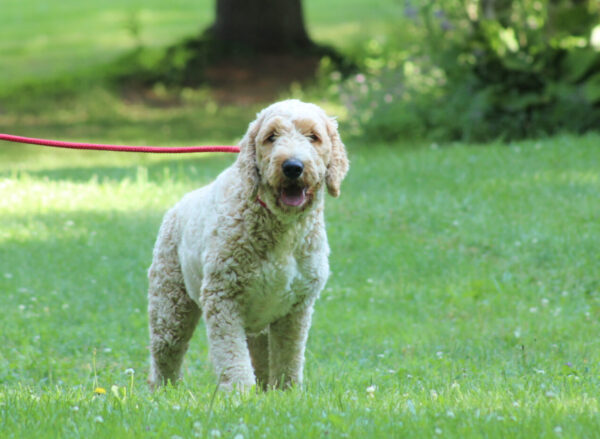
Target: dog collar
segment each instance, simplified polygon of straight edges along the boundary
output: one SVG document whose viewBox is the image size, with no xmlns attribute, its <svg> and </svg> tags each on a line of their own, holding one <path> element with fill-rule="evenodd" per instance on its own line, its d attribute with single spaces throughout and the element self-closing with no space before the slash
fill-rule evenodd
<svg viewBox="0 0 600 439">
<path fill-rule="evenodd" d="M 264 207 L 270 214 L 271 212 L 267 205 L 264 201 L 260 199 L 260 198 L 257 194 L 256 199 L 257 203 Z"/>
</svg>

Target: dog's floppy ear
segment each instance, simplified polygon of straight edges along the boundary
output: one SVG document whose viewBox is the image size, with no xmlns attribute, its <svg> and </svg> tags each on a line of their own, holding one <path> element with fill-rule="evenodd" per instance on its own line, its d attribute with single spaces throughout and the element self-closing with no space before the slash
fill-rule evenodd
<svg viewBox="0 0 600 439">
<path fill-rule="evenodd" d="M 345 176 L 349 168 L 349 162 L 344 145 L 341 140 L 338 131 L 338 125 L 336 120 L 332 118 L 327 118 L 327 129 L 332 145 L 330 161 L 327 169 L 326 180 L 327 187 L 329 194 L 335 197 L 339 196 L 341 183 Z"/>
<path fill-rule="evenodd" d="M 240 152 L 237 160 L 239 168 L 240 168 L 241 176 L 248 188 L 255 189 L 258 185 L 259 181 L 259 177 L 256 159 L 256 137 L 260 128 L 262 119 L 260 113 L 255 121 L 251 122 L 245 135 L 240 143 Z"/>
</svg>

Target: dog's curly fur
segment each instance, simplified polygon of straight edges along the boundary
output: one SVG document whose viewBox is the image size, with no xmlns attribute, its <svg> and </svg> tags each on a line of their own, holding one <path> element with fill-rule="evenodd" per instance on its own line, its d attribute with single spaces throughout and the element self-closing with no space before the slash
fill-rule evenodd
<svg viewBox="0 0 600 439">
<path fill-rule="evenodd" d="M 227 169 L 211 184 L 188 194 L 166 214 L 158 235 L 149 272 L 149 317 L 151 346 L 151 367 L 149 382 L 154 387 L 179 378 L 181 363 L 198 320 L 202 316 L 206 324 L 210 355 L 223 389 L 246 388 L 257 383 L 263 388 L 286 387 L 302 381 L 305 346 L 314 304 L 329 275 L 328 259 L 329 251 L 324 222 L 324 191 L 336 197 L 349 166 L 344 146 L 337 131 L 337 123 L 317 106 L 292 99 L 271 105 L 258 114 L 240 144 L 241 151 L 235 163 Z M 282 164 L 291 159 L 302 164 L 304 169 L 298 178 L 286 177 Z"/>
</svg>

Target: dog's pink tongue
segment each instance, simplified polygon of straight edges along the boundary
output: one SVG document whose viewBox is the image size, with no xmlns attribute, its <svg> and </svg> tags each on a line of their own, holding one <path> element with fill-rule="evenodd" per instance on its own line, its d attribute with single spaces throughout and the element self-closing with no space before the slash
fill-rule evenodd
<svg viewBox="0 0 600 439">
<path fill-rule="evenodd" d="M 299 206 L 303 204 L 305 200 L 305 191 L 303 188 L 295 187 L 291 187 L 283 190 L 281 196 L 281 201 L 285 204 L 289 206 L 293 206 L 295 207 Z"/>
</svg>

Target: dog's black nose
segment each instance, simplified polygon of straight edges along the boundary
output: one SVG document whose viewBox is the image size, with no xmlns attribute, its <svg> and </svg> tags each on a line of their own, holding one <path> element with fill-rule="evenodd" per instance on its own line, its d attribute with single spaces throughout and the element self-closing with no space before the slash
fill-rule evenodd
<svg viewBox="0 0 600 439">
<path fill-rule="evenodd" d="M 302 174 L 304 166 L 302 162 L 296 159 L 289 159 L 284 161 L 282 165 L 282 169 L 285 176 L 291 179 L 297 179 Z"/>
</svg>

